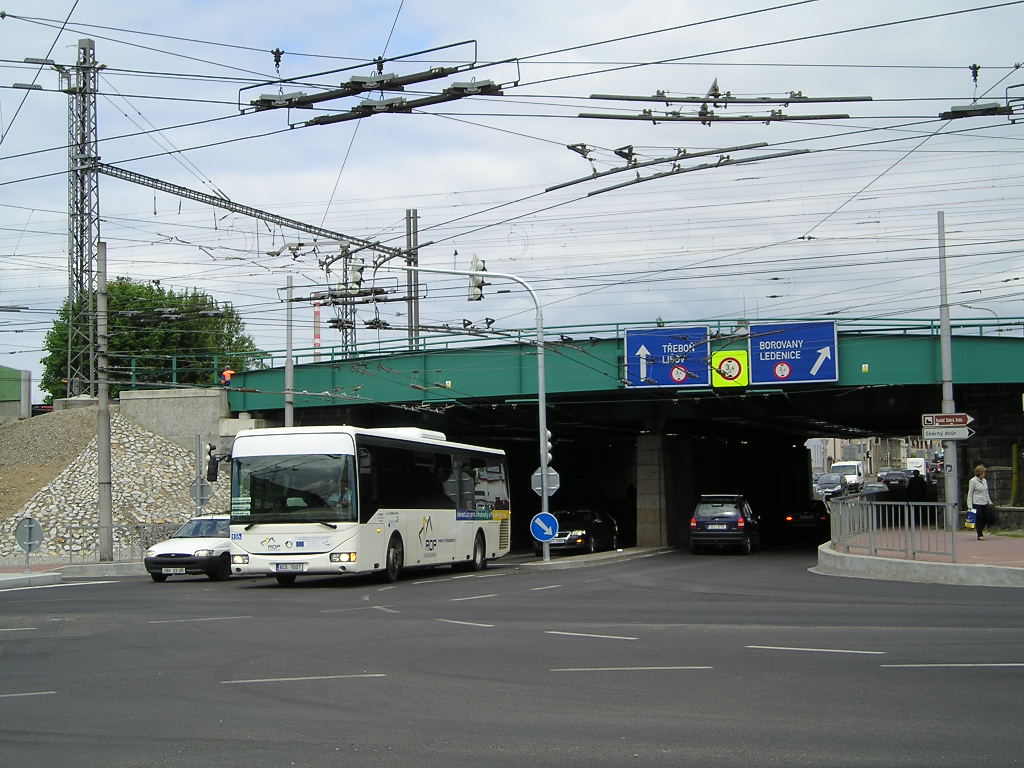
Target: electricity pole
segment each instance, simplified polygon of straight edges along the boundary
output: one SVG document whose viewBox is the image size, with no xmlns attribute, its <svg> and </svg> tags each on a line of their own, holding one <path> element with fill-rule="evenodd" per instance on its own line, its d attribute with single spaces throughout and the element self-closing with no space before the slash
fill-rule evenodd
<svg viewBox="0 0 1024 768">
<path fill-rule="evenodd" d="M 68 209 L 69 215 L 67 329 L 67 397 L 96 393 L 96 350 L 95 325 L 96 295 L 94 270 L 100 237 L 98 177 L 96 87 L 98 70 L 103 67 L 96 64 L 94 40 L 79 39 L 76 65 L 70 69 L 59 67 L 61 90 L 69 95 L 68 138 Z"/>
</svg>

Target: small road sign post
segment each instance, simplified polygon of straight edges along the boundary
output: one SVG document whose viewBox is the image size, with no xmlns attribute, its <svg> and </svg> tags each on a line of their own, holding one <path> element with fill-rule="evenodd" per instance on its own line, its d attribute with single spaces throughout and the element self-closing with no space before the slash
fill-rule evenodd
<svg viewBox="0 0 1024 768">
<path fill-rule="evenodd" d="M 974 418 L 966 413 L 930 413 L 921 415 L 922 428 L 937 427 L 965 427 L 974 422 Z"/>
<path fill-rule="evenodd" d="M 212 486 L 205 478 L 197 477 L 190 486 L 190 496 L 197 509 L 197 513 L 201 512 L 203 507 L 208 503 L 212 495 Z"/>
<path fill-rule="evenodd" d="M 922 428 L 922 438 L 934 440 L 964 440 L 968 439 L 974 435 L 975 431 L 965 426 L 926 426 Z"/>
<path fill-rule="evenodd" d="M 560 488 L 560 477 L 558 472 L 552 466 L 546 467 L 547 487 L 547 495 L 551 496 Z M 531 487 L 538 495 L 542 495 L 543 491 L 542 486 L 542 471 L 539 466 L 531 476 Z"/>
<path fill-rule="evenodd" d="M 536 540 L 542 543 L 543 561 L 547 563 L 550 559 L 550 550 L 549 541 L 557 535 L 558 529 L 558 522 L 556 517 L 549 512 L 541 512 L 533 517 L 530 524 L 530 529 L 531 533 Z"/>
<path fill-rule="evenodd" d="M 43 526 L 35 519 L 28 516 L 19 521 L 15 529 L 15 542 L 25 553 L 25 573 L 30 573 L 29 558 L 31 553 L 41 549 L 44 533 Z"/>
</svg>

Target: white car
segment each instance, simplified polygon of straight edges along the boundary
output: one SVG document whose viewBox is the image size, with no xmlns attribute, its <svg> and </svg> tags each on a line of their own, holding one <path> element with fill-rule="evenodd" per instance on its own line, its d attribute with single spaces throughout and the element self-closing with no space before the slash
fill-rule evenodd
<svg viewBox="0 0 1024 768">
<path fill-rule="evenodd" d="M 211 514 L 194 517 L 182 526 L 171 538 L 153 545 L 147 549 L 144 564 L 154 582 L 165 582 L 170 575 L 206 575 L 213 580 L 223 580 L 230 576 L 229 551 L 230 547 L 229 528 L 229 514 Z"/>
</svg>

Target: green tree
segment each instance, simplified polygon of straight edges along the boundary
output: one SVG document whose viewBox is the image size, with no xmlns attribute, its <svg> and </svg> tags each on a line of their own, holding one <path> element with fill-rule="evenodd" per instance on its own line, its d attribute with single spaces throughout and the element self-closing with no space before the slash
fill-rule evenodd
<svg viewBox="0 0 1024 768">
<path fill-rule="evenodd" d="M 244 330 L 244 323 L 231 304 L 218 304 L 210 295 L 198 290 L 176 292 L 152 283 L 140 283 L 127 278 L 119 278 L 108 284 L 108 377 L 111 394 L 142 384 L 151 386 L 188 385 L 210 386 L 219 384 L 219 370 L 227 366 L 239 371 L 253 367 L 262 353 Z M 48 394 L 47 401 L 64 396 L 67 390 L 68 336 L 69 303 L 66 299 L 44 341 L 43 373 L 39 387 Z"/>
</svg>

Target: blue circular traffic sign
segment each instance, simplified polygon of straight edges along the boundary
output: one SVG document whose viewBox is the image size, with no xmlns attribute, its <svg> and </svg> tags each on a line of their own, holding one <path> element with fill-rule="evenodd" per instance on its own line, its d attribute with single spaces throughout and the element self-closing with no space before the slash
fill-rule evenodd
<svg viewBox="0 0 1024 768">
<path fill-rule="evenodd" d="M 556 518 L 553 514 L 546 512 L 541 512 L 533 517 L 530 524 L 530 532 L 537 541 L 544 542 L 551 540 L 557 535 L 558 529 L 558 522 Z"/>
</svg>

